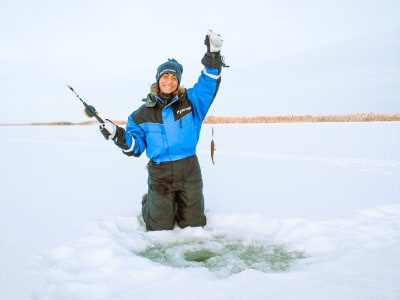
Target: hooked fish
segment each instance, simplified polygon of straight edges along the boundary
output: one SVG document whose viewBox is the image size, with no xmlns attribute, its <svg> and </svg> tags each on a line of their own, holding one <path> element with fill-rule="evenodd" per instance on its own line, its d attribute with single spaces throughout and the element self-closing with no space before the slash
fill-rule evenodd
<svg viewBox="0 0 400 300">
<path fill-rule="evenodd" d="M 212 133 L 211 148 L 211 159 L 213 164 L 215 165 L 214 157 L 214 153 L 216 149 L 215 148 L 215 143 L 213 138 L 214 136 L 214 129 L 212 126 Z"/>
</svg>

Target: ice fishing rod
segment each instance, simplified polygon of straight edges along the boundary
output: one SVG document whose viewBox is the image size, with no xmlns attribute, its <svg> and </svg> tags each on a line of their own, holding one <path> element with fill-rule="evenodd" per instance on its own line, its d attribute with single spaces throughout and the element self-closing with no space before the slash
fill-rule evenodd
<svg viewBox="0 0 400 300">
<path fill-rule="evenodd" d="M 90 118 L 95 117 L 99 123 L 105 123 L 103 119 L 99 116 L 94 106 L 90 105 L 89 105 L 84 101 L 83 101 L 74 89 L 69 85 L 66 86 L 74 93 L 77 98 L 81 101 L 85 108 L 84 111 L 85 115 L 86 115 Z"/>
</svg>

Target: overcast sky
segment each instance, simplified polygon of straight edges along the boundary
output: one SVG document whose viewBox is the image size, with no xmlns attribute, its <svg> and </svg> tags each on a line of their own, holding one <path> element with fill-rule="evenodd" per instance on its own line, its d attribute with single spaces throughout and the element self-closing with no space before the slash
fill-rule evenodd
<svg viewBox="0 0 400 300">
<path fill-rule="evenodd" d="M 73 86 L 83 99 L 96 107 L 102 117 L 123 120 L 140 105 L 154 79 L 157 66 L 170 57 L 174 57 L 184 65 L 182 85 L 189 88 L 195 83 L 202 68 L 200 61 L 205 49 L 203 42 L 205 33 L 209 28 L 221 34 L 224 40 L 223 53 L 230 68 L 224 69 L 220 91 L 209 114 L 220 115 L 340 114 L 362 112 L 400 113 L 400 0 L 329 0 L 282 0 L 278 1 L 256 0 L 236 1 L 232 0 L 174 1 L 155 0 L 141 1 L 70 0 L 66 1 L 47 0 L 2 0 L 0 12 L 0 123 L 43 121 L 85 121 L 81 104 L 67 88 L 67 84 Z"/>
</svg>

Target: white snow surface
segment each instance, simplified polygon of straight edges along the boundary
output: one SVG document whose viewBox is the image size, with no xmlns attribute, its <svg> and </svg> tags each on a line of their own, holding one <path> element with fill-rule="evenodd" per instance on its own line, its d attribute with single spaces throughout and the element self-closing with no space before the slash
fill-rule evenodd
<svg viewBox="0 0 400 300">
<path fill-rule="evenodd" d="M 146 157 L 136 158 L 126 157 L 110 142 L 103 139 L 96 126 L 36 127 L 26 126 L 0 127 L 1 170 L 0 191 L 0 223 L 1 245 L 0 294 L 6 299 L 232 299 L 400 299 L 400 122 L 375 122 L 371 123 L 323 123 L 204 125 L 198 148 L 198 154 L 202 168 L 208 224 L 203 228 L 176 228 L 172 231 L 146 232 L 140 216 L 141 197 L 147 188 Z M 215 127 L 215 166 L 210 158 L 211 127 Z"/>
</svg>

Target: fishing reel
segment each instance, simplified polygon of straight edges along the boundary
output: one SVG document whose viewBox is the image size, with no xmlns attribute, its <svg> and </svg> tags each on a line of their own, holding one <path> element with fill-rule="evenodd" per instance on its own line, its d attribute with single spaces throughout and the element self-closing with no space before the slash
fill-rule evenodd
<svg viewBox="0 0 400 300">
<path fill-rule="evenodd" d="M 92 118 L 92 117 L 96 118 L 99 123 L 104 123 L 104 120 L 99 116 L 97 111 L 94 106 L 88 104 L 80 98 L 80 97 L 74 89 L 69 85 L 66 86 L 75 94 L 75 95 L 82 103 L 84 106 L 85 107 L 84 112 L 87 117 Z"/>
<path fill-rule="evenodd" d="M 96 110 L 94 106 L 90 105 L 87 105 L 84 109 L 84 114 L 89 118 L 91 118 L 97 115 L 98 115 L 98 111 Z"/>
</svg>

